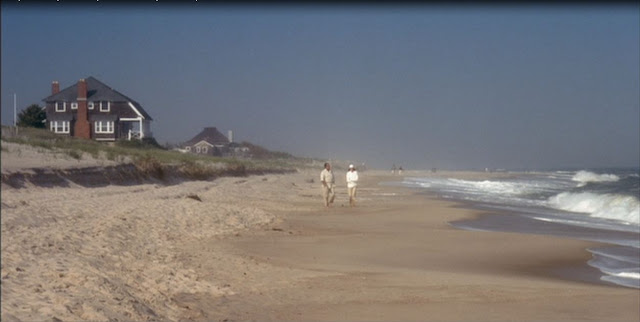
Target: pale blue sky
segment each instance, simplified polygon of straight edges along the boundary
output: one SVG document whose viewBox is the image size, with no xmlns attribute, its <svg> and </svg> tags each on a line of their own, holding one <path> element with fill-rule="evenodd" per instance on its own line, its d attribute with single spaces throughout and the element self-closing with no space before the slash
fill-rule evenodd
<svg viewBox="0 0 640 322">
<path fill-rule="evenodd" d="M 58 80 L 63 88 L 91 75 L 139 102 L 153 117 L 152 129 L 159 142 L 185 142 L 207 126 L 216 126 L 224 133 L 233 129 L 235 138 L 303 156 L 346 159 L 386 168 L 394 163 L 409 168 L 520 168 L 535 169 L 559 167 L 636 166 L 640 165 L 640 10 L 638 5 L 560 6 L 485 6 L 351 5 L 236 7 L 190 4 L 175 6 L 164 5 L 108 6 L 2 5 L 2 124 L 13 123 L 13 93 L 17 94 L 19 110 L 49 95 L 51 81 Z"/>
</svg>

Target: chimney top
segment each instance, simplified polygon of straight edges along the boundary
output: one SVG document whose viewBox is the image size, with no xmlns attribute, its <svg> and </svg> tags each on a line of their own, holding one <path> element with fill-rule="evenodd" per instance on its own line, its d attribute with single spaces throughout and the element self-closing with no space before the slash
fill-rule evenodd
<svg viewBox="0 0 640 322">
<path fill-rule="evenodd" d="M 59 93 L 60 89 L 60 87 L 58 81 L 53 81 L 51 87 L 52 85 L 52 95 Z"/>
</svg>

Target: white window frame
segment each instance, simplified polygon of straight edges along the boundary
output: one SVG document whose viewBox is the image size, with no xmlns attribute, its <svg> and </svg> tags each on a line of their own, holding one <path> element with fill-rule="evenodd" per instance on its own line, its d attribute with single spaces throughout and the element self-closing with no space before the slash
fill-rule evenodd
<svg viewBox="0 0 640 322">
<path fill-rule="evenodd" d="M 78 103 L 76 102 L 72 102 L 71 105 L 71 109 L 74 110 L 74 109 L 78 109 Z"/>
<path fill-rule="evenodd" d="M 196 149 L 196 153 L 201 153 L 201 147 L 197 146 Z"/>
<path fill-rule="evenodd" d="M 56 133 L 61 133 L 66 134 L 70 133 L 70 122 L 68 121 L 51 121 L 50 124 L 50 130 Z"/>
<path fill-rule="evenodd" d="M 208 152 L 208 148 L 205 146 L 203 147 L 202 148 L 202 153 L 206 154 Z"/>
<path fill-rule="evenodd" d="M 112 121 L 96 121 L 94 124 L 95 133 L 100 134 L 113 134 L 114 132 L 114 122 Z"/>
<path fill-rule="evenodd" d="M 100 101 L 100 112 L 110 112 L 110 101 L 106 101 L 106 109 L 105 106 L 104 101 Z"/>
<path fill-rule="evenodd" d="M 186 151 L 190 151 L 189 152 L 191 151 L 191 147 L 190 146 L 186 146 Z"/>
<path fill-rule="evenodd" d="M 58 112 L 65 112 L 66 110 L 66 103 L 63 103 L 62 108 L 60 108 L 60 106 L 59 102 L 55 102 L 55 111 Z"/>
<path fill-rule="evenodd" d="M 93 110 L 94 108 L 94 103 L 95 102 L 92 101 L 88 102 L 88 108 L 89 110 Z"/>
</svg>

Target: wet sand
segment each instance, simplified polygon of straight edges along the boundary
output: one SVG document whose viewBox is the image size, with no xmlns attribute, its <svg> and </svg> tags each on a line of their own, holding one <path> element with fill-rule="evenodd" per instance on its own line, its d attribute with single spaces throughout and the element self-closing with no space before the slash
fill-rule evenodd
<svg viewBox="0 0 640 322">
<path fill-rule="evenodd" d="M 220 319 L 259 320 L 443 320 L 465 321 L 474 320 L 582 321 L 586 320 L 637 321 L 640 317 L 638 306 L 640 295 L 638 290 L 581 281 L 593 275 L 586 263 L 591 256 L 586 250 L 592 243 L 552 237 L 503 233 L 466 231 L 453 228 L 447 222 L 478 216 L 480 211 L 461 208 L 452 203 L 415 194 L 415 190 L 376 185 L 381 181 L 395 179 L 386 175 L 368 176 L 365 172 L 357 208 L 347 208 L 346 193 L 338 195 L 338 204 L 333 209 L 299 213 L 288 213 L 283 222 L 272 230 L 253 232 L 226 239 L 212 248 L 218 251 L 235 254 L 260 267 L 268 267 L 267 272 L 247 273 L 250 284 L 262 286 L 219 299 L 211 306 L 199 301 L 203 316 Z"/>
</svg>

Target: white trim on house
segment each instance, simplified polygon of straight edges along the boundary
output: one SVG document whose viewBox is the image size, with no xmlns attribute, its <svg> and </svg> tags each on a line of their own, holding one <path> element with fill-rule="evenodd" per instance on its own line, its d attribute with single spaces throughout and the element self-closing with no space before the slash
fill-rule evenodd
<svg viewBox="0 0 640 322">
<path fill-rule="evenodd" d="M 193 146 L 202 145 L 202 143 L 203 143 L 211 147 L 214 147 L 214 145 L 213 145 L 208 142 L 204 140 L 202 140 L 194 144 L 193 145 Z"/>
<path fill-rule="evenodd" d="M 100 134 L 113 134 L 114 132 L 114 122 L 112 121 L 95 121 L 94 124 L 95 133 Z"/>
<path fill-rule="evenodd" d="M 63 102 L 62 109 L 59 108 L 59 102 L 55 102 L 55 111 L 58 112 L 65 112 L 66 110 L 66 102 Z"/>
<path fill-rule="evenodd" d="M 135 107 L 131 102 L 128 102 L 128 104 L 140 118 L 144 119 L 144 117 Z"/>
<path fill-rule="evenodd" d="M 209 150 L 213 151 L 215 147 L 215 146 L 211 144 L 205 140 L 202 140 L 198 142 L 189 146 L 186 146 L 185 149 L 186 151 L 191 152 L 198 154 L 203 153 L 201 154 L 206 154 L 210 151 Z"/>
<path fill-rule="evenodd" d="M 139 138 L 141 139 L 145 137 L 151 137 L 152 135 L 150 129 L 150 121 L 142 119 L 144 118 L 142 117 L 137 117 L 135 118 L 120 118 L 119 121 L 134 121 L 139 123 L 139 132 L 140 136 Z"/>
<path fill-rule="evenodd" d="M 69 134 L 70 132 L 70 122 L 68 121 L 54 121 L 50 122 L 50 130 L 56 133 Z M 58 122 L 60 122 L 60 126 L 58 126 Z"/>
<path fill-rule="evenodd" d="M 78 109 L 78 104 L 77 102 L 73 102 L 71 103 L 71 107 L 72 111 L 74 109 Z"/>
<path fill-rule="evenodd" d="M 88 108 L 89 110 L 93 110 L 94 108 L 94 103 L 93 101 L 89 101 L 88 104 Z"/>
<path fill-rule="evenodd" d="M 107 105 L 105 110 L 105 107 L 103 105 L 104 101 L 100 101 L 100 109 L 99 107 L 100 112 L 110 112 L 110 101 L 106 101 Z"/>
</svg>

